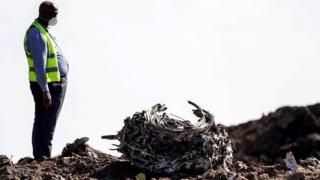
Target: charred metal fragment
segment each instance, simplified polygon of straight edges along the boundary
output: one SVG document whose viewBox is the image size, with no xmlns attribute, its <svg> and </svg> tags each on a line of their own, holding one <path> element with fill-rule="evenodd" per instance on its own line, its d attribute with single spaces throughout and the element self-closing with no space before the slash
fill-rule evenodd
<svg viewBox="0 0 320 180">
<path fill-rule="evenodd" d="M 167 108 L 164 104 L 156 104 L 151 109 L 136 113 L 131 117 L 127 117 L 124 121 L 124 127 L 119 131 L 117 135 L 112 135 L 102 136 L 103 139 L 116 139 L 120 141 L 120 145 L 115 149 L 122 153 L 123 158 L 127 159 L 132 163 L 140 168 L 156 173 L 174 173 L 203 172 L 212 168 L 214 169 L 220 167 L 227 169 L 232 165 L 232 152 L 231 143 L 223 126 L 215 124 L 214 117 L 211 113 L 201 108 L 195 103 L 189 101 L 187 102 L 195 107 L 193 111 L 194 115 L 198 117 L 198 122 L 194 124 L 177 116 L 168 115 L 166 112 Z"/>
</svg>

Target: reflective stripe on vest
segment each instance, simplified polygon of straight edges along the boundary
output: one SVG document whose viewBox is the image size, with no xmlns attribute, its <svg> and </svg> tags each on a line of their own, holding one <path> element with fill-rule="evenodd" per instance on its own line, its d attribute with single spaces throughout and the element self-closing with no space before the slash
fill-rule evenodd
<svg viewBox="0 0 320 180">
<path fill-rule="evenodd" d="M 31 27 L 36 27 L 40 32 L 42 37 L 45 42 L 47 50 L 46 72 L 46 79 L 48 83 L 51 82 L 56 82 L 60 81 L 60 74 L 58 66 L 58 61 L 56 51 L 53 40 L 52 39 L 49 34 L 41 24 L 36 21 L 34 21 L 27 31 L 28 32 Z M 35 70 L 32 56 L 30 51 L 28 50 L 27 45 L 27 33 L 26 33 L 24 41 L 24 45 L 25 51 L 27 57 L 29 69 L 29 81 L 33 81 L 33 82 L 37 81 L 37 76 Z"/>
<path fill-rule="evenodd" d="M 48 68 L 47 66 L 46 71 L 46 72 L 50 73 L 48 72 L 54 72 L 59 71 L 58 67 L 52 67 Z M 31 71 L 35 72 L 35 68 L 33 67 L 29 67 L 29 71 Z"/>
</svg>

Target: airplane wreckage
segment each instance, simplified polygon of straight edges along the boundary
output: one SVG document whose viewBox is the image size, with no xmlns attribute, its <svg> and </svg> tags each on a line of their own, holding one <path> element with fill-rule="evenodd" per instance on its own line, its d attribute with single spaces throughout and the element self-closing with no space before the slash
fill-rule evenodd
<svg viewBox="0 0 320 180">
<path fill-rule="evenodd" d="M 223 126 L 215 123 L 213 115 L 206 110 L 202 109 L 195 102 L 187 101 L 196 108 L 192 110 L 195 116 L 199 118 L 197 123 L 193 124 L 189 121 L 174 115 L 166 113 L 167 107 L 163 104 L 156 104 L 149 110 L 145 110 L 136 113 L 131 117 L 127 117 L 124 121 L 124 127 L 115 135 L 110 135 L 102 136 L 103 139 L 113 140 L 115 139 L 121 143 L 114 149 L 122 153 L 122 158 L 129 160 L 134 165 L 142 169 L 155 173 L 163 173 L 174 174 L 172 173 L 204 172 L 210 169 L 222 168 L 228 170 L 232 165 L 233 152 L 230 140 Z"/>
</svg>

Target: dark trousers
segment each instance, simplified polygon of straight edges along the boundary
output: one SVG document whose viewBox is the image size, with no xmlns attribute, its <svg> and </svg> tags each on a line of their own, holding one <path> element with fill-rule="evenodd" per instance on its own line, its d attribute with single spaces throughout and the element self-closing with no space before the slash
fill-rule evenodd
<svg viewBox="0 0 320 180">
<path fill-rule="evenodd" d="M 34 99 L 35 105 L 35 115 L 32 134 L 32 138 L 33 152 L 34 158 L 38 159 L 43 156 L 51 157 L 52 140 L 56 124 L 64 99 L 66 91 L 67 85 L 67 80 L 65 76 L 60 82 L 56 82 L 48 83 L 48 85 L 52 100 L 52 104 L 47 110 L 43 103 L 43 94 L 40 87 L 37 82 L 30 82 L 30 88 Z"/>
</svg>

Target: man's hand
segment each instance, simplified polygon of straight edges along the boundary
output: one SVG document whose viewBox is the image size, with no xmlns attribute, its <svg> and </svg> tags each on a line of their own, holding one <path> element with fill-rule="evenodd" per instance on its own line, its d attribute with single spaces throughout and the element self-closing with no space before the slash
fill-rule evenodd
<svg viewBox="0 0 320 180">
<path fill-rule="evenodd" d="M 43 103 L 46 109 L 47 109 L 51 106 L 52 102 L 52 99 L 49 91 L 45 92 L 43 92 Z"/>
</svg>

